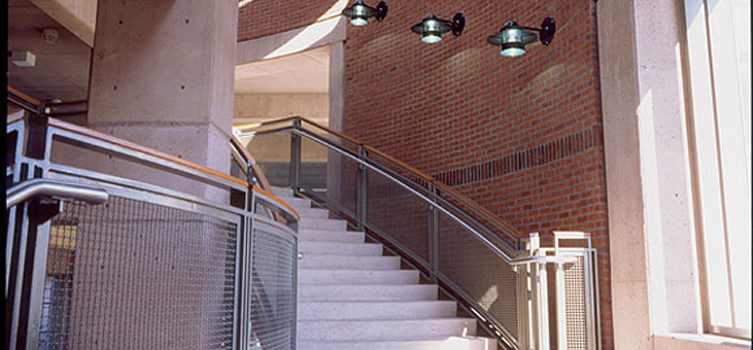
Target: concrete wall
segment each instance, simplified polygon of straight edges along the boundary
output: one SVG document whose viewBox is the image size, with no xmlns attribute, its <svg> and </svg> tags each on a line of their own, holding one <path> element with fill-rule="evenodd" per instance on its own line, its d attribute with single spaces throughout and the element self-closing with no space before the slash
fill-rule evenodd
<svg viewBox="0 0 753 350">
<path fill-rule="evenodd" d="M 237 120 L 239 118 L 275 118 L 293 115 L 298 115 L 310 118 L 320 119 L 325 122 L 329 114 L 329 96 L 325 93 L 312 93 L 310 94 L 236 94 L 234 102 L 233 118 Z"/>
</svg>

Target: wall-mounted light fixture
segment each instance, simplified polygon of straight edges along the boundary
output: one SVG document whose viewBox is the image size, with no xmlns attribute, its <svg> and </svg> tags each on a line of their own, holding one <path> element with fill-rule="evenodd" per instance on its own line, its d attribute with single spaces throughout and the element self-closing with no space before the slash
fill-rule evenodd
<svg viewBox="0 0 753 350">
<path fill-rule="evenodd" d="M 461 13 L 456 13 L 451 21 L 441 19 L 437 18 L 434 14 L 430 14 L 419 23 L 412 26 L 411 30 L 416 33 L 422 35 L 422 41 L 428 43 L 435 43 L 441 41 L 441 35 L 451 30 L 455 36 L 459 36 L 463 30 L 465 22 L 465 16 Z"/>
<path fill-rule="evenodd" d="M 542 23 L 541 28 L 535 28 L 520 26 L 515 21 L 509 21 L 501 28 L 499 32 L 488 37 L 487 41 L 491 44 L 501 47 L 501 55 L 508 57 L 516 57 L 525 54 L 525 45 L 532 43 L 536 40 L 536 34 L 533 32 L 538 32 L 540 42 L 544 45 L 548 45 L 552 40 L 554 36 L 556 28 L 554 19 L 548 16 Z"/>
<path fill-rule="evenodd" d="M 378 21 L 382 21 L 386 16 L 388 9 L 387 4 L 383 1 L 379 2 L 376 8 L 371 7 L 363 3 L 363 0 L 356 0 L 356 2 L 342 11 L 342 14 L 350 18 L 350 23 L 356 26 L 365 26 L 368 22 L 368 18 L 375 17 Z"/>
</svg>

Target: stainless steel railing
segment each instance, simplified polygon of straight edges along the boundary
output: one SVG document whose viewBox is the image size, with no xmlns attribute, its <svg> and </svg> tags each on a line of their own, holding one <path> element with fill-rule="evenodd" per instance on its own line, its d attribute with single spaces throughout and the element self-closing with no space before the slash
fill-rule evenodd
<svg viewBox="0 0 753 350">
<path fill-rule="evenodd" d="M 593 349 L 598 347 L 598 341 L 592 336 L 585 342 L 567 345 L 567 329 L 581 329 L 578 319 L 564 317 L 581 311 L 584 320 L 588 319 L 588 335 L 597 334 L 596 314 L 592 305 L 597 301 L 593 297 L 564 311 L 568 304 L 557 286 L 550 297 L 547 288 L 547 269 L 554 267 L 564 270 L 592 268 L 589 264 L 576 265 L 579 258 L 531 246 L 528 239 L 520 240 L 521 234 L 489 212 L 433 178 L 357 140 L 299 117 L 291 117 L 264 123 L 237 127 L 233 130 L 237 137 L 250 139 L 252 151 L 255 143 L 263 144 L 266 137 L 269 143 L 280 144 L 280 135 L 288 134 L 290 138 L 290 157 L 283 160 L 269 161 L 260 156 L 255 157 L 274 185 L 291 186 L 296 194 L 309 198 L 349 221 L 353 228 L 365 231 L 369 237 L 384 244 L 387 249 L 399 255 L 432 282 L 438 283 L 445 293 L 459 301 L 468 314 L 476 316 L 489 335 L 497 337 L 501 347 L 513 349 L 583 348 Z M 589 274 L 580 273 L 575 281 L 593 292 L 593 272 Z M 580 250 L 593 252 L 588 235 L 583 234 Z M 560 286 L 564 274 L 555 274 L 556 285 Z M 548 317 L 550 307 L 556 311 L 553 317 Z"/>
<path fill-rule="evenodd" d="M 6 168 L 7 197 L 6 286 L 6 348 L 44 349 L 71 348 L 166 348 L 247 349 L 250 344 L 259 344 L 265 349 L 295 349 L 297 233 L 298 214 L 273 195 L 242 180 L 133 143 L 53 119 L 35 117 L 13 120 L 7 127 L 12 164 Z"/>
<path fill-rule="evenodd" d="M 106 202 L 109 197 L 106 191 L 100 188 L 62 181 L 46 179 L 32 179 L 19 184 L 7 190 L 6 195 L 6 210 L 35 196 L 46 196 L 72 200 L 80 200 L 92 204 L 100 204 Z"/>
</svg>

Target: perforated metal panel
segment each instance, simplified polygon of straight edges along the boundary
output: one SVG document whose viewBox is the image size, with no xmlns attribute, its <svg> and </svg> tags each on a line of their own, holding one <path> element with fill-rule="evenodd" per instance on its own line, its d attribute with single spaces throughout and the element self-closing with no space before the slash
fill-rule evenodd
<svg viewBox="0 0 753 350">
<path fill-rule="evenodd" d="M 252 291 L 250 308 L 249 333 L 250 340 L 249 349 L 279 350 L 286 349 L 293 349 L 295 341 L 296 303 L 295 274 L 297 251 L 295 240 L 291 237 L 280 235 L 279 231 L 256 219 L 252 225 L 253 233 Z"/>
<path fill-rule="evenodd" d="M 210 216 L 146 202 L 112 196 L 107 204 L 92 206 L 77 201 L 64 204 L 62 213 L 53 218 L 47 260 L 41 325 L 38 346 L 42 349 L 232 349 L 234 304 L 237 224 Z"/>
<path fill-rule="evenodd" d="M 565 264 L 565 271 L 564 275 L 565 283 L 565 314 L 567 334 L 567 343 L 568 349 L 578 350 L 581 349 L 588 349 L 587 322 L 586 318 L 587 312 L 585 294 L 586 293 L 585 286 L 583 257 L 581 255 L 575 263 Z"/>
<path fill-rule="evenodd" d="M 445 215 L 440 215 L 439 246 L 439 272 L 451 280 L 466 293 L 486 312 L 503 326 L 510 336 L 517 339 L 518 319 L 517 291 L 518 285 L 518 276 L 511 266 L 501 259 L 483 243 L 456 222 Z"/>
</svg>

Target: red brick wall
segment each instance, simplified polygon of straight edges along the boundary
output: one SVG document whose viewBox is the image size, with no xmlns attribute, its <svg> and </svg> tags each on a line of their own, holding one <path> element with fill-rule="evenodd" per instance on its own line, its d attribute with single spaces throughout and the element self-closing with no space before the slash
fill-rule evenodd
<svg viewBox="0 0 753 350">
<path fill-rule="evenodd" d="M 257 38 L 290 30 L 305 26 L 313 23 L 335 4 L 338 0 L 312 0 L 302 1 L 254 0 L 245 4 L 241 0 L 240 3 L 237 35 L 238 41 L 242 41 Z"/>
<path fill-rule="evenodd" d="M 590 0 L 570 1 L 507 0 L 494 2 L 473 0 L 437 2 L 407 0 L 389 2 L 390 9 L 385 21 L 362 27 L 349 26 L 346 44 L 345 132 L 449 184 L 524 232 L 550 233 L 554 230 L 579 230 L 593 233 L 599 253 L 602 340 L 604 349 L 612 349 L 610 274 L 608 244 L 606 191 L 598 67 L 595 4 Z M 529 26 L 538 26 L 546 16 L 555 17 L 558 29 L 553 42 L 547 48 L 538 43 L 530 45 L 525 56 L 513 59 L 501 57 L 498 48 L 486 43 L 486 38 L 510 20 Z M 449 20 L 456 11 L 466 15 L 466 29 L 460 37 L 444 34 L 442 42 L 431 45 L 425 44 L 409 28 L 430 13 Z"/>
</svg>

